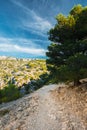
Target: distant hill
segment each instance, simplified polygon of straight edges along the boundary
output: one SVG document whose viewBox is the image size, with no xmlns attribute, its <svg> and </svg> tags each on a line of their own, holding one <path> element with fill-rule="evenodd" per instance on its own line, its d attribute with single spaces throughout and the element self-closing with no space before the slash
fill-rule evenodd
<svg viewBox="0 0 87 130">
<path fill-rule="evenodd" d="M 8 60 L 6 59 L 11 60 L 16 60 L 18 58 L 13 57 L 1 56 L 0 55 L 0 60 Z"/>
<path fill-rule="evenodd" d="M 36 80 L 40 79 L 40 75 L 42 75 L 46 73 L 47 71 L 46 65 L 46 61 L 45 60 L 37 59 L 19 59 L 11 57 L 1 56 L 0 57 L 0 88 L 2 88 L 6 86 L 7 84 L 11 83 L 17 85 L 19 87 L 23 86 L 23 84 L 27 84 L 31 81 L 29 80 Z"/>
</svg>

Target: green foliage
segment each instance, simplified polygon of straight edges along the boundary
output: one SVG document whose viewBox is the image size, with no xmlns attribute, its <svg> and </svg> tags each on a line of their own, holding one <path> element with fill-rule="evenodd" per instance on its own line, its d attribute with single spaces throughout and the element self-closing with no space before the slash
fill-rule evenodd
<svg viewBox="0 0 87 130">
<path fill-rule="evenodd" d="M 49 40 L 50 40 L 55 43 L 53 43 L 49 46 L 48 47 L 48 51 L 46 54 L 48 57 L 47 61 L 47 66 L 50 71 L 50 75 L 54 75 L 54 81 L 57 82 L 60 80 L 64 81 L 65 80 L 70 80 L 68 81 L 74 80 L 74 84 L 75 83 L 78 85 L 80 79 L 83 78 L 87 77 L 87 7 L 82 7 L 81 5 L 77 5 L 72 9 L 67 17 L 66 17 L 62 14 L 60 14 L 56 17 L 57 23 L 49 32 Z"/>
<path fill-rule="evenodd" d="M 24 84 L 25 88 L 26 94 L 30 93 L 42 87 L 43 85 L 48 84 L 49 84 L 49 74 L 47 73 L 43 73 L 45 74 L 40 75 L 39 79 L 35 80 L 31 79 L 32 80 L 28 83 L 30 84 Z"/>
<path fill-rule="evenodd" d="M 82 12 L 83 8 L 80 4 L 72 8 L 72 11 L 71 9 L 70 14 L 74 16 L 75 18 L 76 19 L 77 19 L 79 14 Z"/>
<path fill-rule="evenodd" d="M 0 91 L 0 103 L 5 102 L 7 102 L 18 99 L 20 96 L 21 98 L 21 95 L 18 89 L 15 85 L 11 84 L 9 84 L 9 85 L 5 87 L 1 90 Z"/>
<path fill-rule="evenodd" d="M 80 78 L 85 78 L 87 75 L 87 74 L 84 73 L 87 72 L 87 56 L 83 54 L 76 54 L 75 56 L 71 56 L 67 61 L 67 65 L 69 74 L 69 78 L 71 78 L 75 80 L 82 79 Z"/>
</svg>

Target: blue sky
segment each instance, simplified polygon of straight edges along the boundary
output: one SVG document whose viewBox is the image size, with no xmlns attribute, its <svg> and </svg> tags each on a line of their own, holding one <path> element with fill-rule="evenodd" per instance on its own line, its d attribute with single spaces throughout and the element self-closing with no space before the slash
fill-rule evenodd
<svg viewBox="0 0 87 130">
<path fill-rule="evenodd" d="M 47 50 L 47 46 L 51 43 L 48 40 L 47 31 L 48 33 L 49 29 L 53 27 L 55 23 L 56 22 L 55 17 L 58 13 L 62 13 L 65 15 L 67 15 L 68 14 L 70 10 L 74 5 L 81 4 L 84 6 L 86 6 L 87 4 L 87 0 L 0 0 L 0 53 L 1 57 L 2 55 L 15 57 L 22 58 L 41 58 L 45 57 L 45 53 Z"/>
</svg>

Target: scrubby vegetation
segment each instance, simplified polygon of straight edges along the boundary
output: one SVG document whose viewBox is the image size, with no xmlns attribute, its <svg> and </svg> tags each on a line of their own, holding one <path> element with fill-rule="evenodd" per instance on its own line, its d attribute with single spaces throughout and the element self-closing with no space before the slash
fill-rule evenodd
<svg viewBox="0 0 87 130">
<path fill-rule="evenodd" d="M 39 76 L 46 73 L 47 71 L 46 67 L 46 63 L 45 60 L 35 60 L 19 59 L 11 60 L 8 58 L 7 58 L 3 60 L 0 60 L 0 88 L 2 88 L 9 84 L 10 83 L 17 85 L 19 87 L 20 87 L 25 83 L 26 85 L 29 81 L 30 83 L 30 80 L 35 80 L 39 79 Z"/>
<path fill-rule="evenodd" d="M 46 77 L 48 76 L 48 72 L 46 66 L 46 61 L 44 60 L 37 60 L 39 59 L 35 60 L 21 59 L 4 58 L 6 59 L 0 59 L 0 103 L 4 102 L 8 102 L 9 101 L 14 100 L 25 94 L 30 93 L 38 89 L 43 86 L 46 82 Z"/>
<path fill-rule="evenodd" d="M 5 87 L 1 90 L 0 91 L 0 103 L 5 102 L 7 102 L 18 99 L 20 96 L 21 98 L 21 94 L 16 86 L 12 84 L 9 84 L 9 85 Z"/>
</svg>

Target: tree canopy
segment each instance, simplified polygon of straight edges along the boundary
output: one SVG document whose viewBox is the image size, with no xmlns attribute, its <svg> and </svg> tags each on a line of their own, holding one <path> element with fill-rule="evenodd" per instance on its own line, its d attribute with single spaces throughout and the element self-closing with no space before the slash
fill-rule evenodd
<svg viewBox="0 0 87 130">
<path fill-rule="evenodd" d="M 50 40 L 54 43 L 51 43 L 48 47 L 48 52 L 45 54 L 48 56 L 47 61 L 47 66 L 51 73 L 55 77 L 56 81 L 61 80 L 65 80 L 74 81 L 74 84 L 77 85 L 79 84 L 79 80 L 82 78 L 86 78 L 87 76 L 87 7 L 83 7 L 80 5 L 76 5 L 78 6 L 73 7 L 69 13 L 68 16 L 64 16 L 63 14 L 59 14 L 56 18 L 57 23 L 56 24 L 49 32 L 48 34 L 49 36 L 49 40 Z"/>
</svg>

